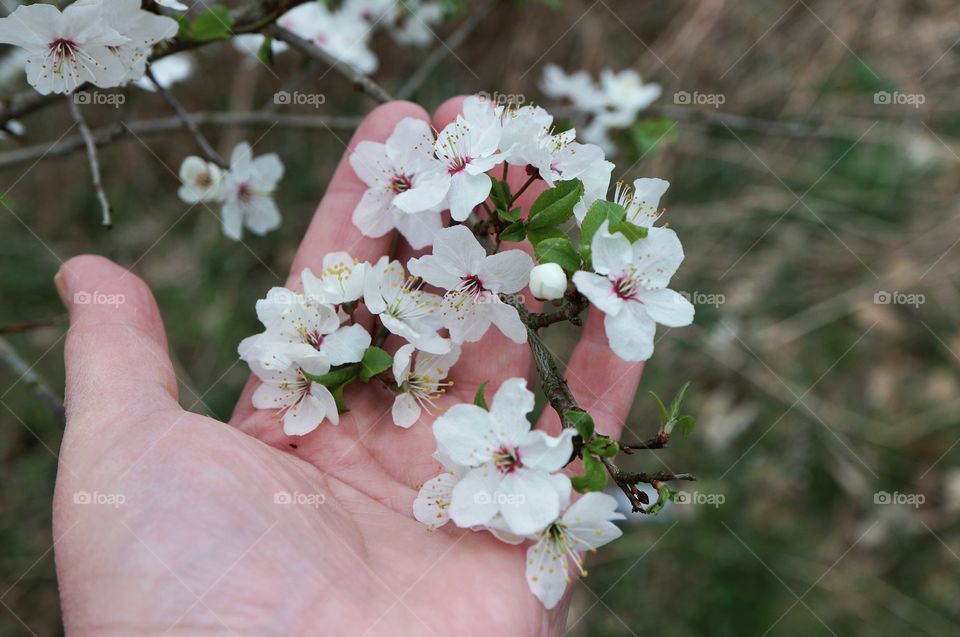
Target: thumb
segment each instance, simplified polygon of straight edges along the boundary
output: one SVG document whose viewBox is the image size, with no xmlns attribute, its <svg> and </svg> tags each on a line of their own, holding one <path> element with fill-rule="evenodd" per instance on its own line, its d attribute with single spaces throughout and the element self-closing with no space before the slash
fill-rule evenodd
<svg viewBox="0 0 960 637">
<path fill-rule="evenodd" d="M 66 381 L 65 404 L 68 420 L 84 422 L 84 426 L 95 427 L 102 423 L 116 426 L 120 415 L 133 427 L 139 421 L 135 416 L 167 408 L 178 408 L 176 378 L 167 351 L 167 344 L 161 317 L 151 291 L 141 279 L 111 261 L 99 256 L 86 255 L 73 258 L 63 264 L 54 280 L 60 296 L 71 317 L 65 351 Z"/>
</svg>

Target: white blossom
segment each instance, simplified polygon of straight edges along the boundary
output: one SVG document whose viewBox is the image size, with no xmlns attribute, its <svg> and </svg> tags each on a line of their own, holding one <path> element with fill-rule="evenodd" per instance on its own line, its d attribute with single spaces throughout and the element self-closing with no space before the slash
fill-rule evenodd
<svg viewBox="0 0 960 637">
<path fill-rule="evenodd" d="M 408 267 L 410 272 L 430 284 L 446 290 L 442 315 L 444 325 L 449 329 L 452 340 L 456 342 L 473 342 L 479 340 L 493 324 L 505 335 L 516 343 L 525 343 L 528 335 L 515 307 L 501 301 L 498 293 L 515 294 L 527 285 L 533 264 L 529 255 L 519 250 L 508 250 L 488 256 L 471 231 L 464 226 L 458 225 L 439 231 L 432 254 L 409 260 Z"/>
<path fill-rule="evenodd" d="M 636 225 L 649 228 L 658 220 L 662 213 L 658 203 L 669 186 L 669 182 L 656 178 L 641 178 L 634 181 L 632 187 L 621 182 L 617 184 L 615 192 L 615 202 L 622 206 L 626 212 L 626 220 Z"/>
<path fill-rule="evenodd" d="M 359 263 L 346 252 L 333 252 L 324 256 L 322 263 L 322 269 L 318 277 L 308 268 L 302 272 L 302 278 L 305 296 L 316 301 L 333 305 L 354 302 L 362 297 L 364 290 L 364 283 L 369 267 L 368 263 Z"/>
<path fill-rule="evenodd" d="M 194 63 L 192 57 L 186 52 L 166 56 L 150 63 L 150 70 L 161 87 L 167 88 L 192 76 L 194 69 Z M 153 92 L 157 89 L 149 78 L 144 76 L 135 81 L 136 87 Z"/>
<path fill-rule="evenodd" d="M 454 346 L 447 354 L 435 355 L 416 351 L 414 345 L 406 344 L 397 350 L 394 356 L 392 371 L 400 393 L 396 396 L 392 411 L 393 420 L 396 425 L 407 428 L 417 422 L 425 409 L 430 414 L 432 408 L 436 407 L 434 400 L 443 394 L 453 383 L 445 381 L 450 369 L 458 360 L 460 353 L 459 347 Z"/>
<path fill-rule="evenodd" d="M 182 162 L 179 172 L 179 177 L 182 184 L 178 191 L 179 198 L 188 204 L 195 204 L 199 202 L 220 201 L 224 195 L 225 176 L 220 167 L 197 156 L 188 156 Z"/>
<path fill-rule="evenodd" d="M 408 277 L 399 261 L 391 261 L 385 256 L 369 268 L 364 281 L 364 302 L 369 312 L 378 316 L 383 325 L 392 333 L 405 339 L 419 349 L 432 354 L 445 354 L 451 350 L 450 340 L 439 336 L 437 332 L 442 326 L 441 297 L 420 289 L 420 284 L 412 277 Z"/>
<path fill-rule="evenodd" d="M 592 240 L 592 257 L 594 272 L 577 272 L 572 276 L 577 289 L 605 314 L 604 325 L 610 347 L 617 356 L 628 361 L 648 360 L 654 351 L 654 336 L 657 323 L 670 327 L 681 327 L 691 324 L 695 310 L 687 298 L 666 287 L 684 258 L 681 243 L 672 229 L 653 227 L 648 229 L 648 236 L 632 243 L 621 233 L 609 233 L 609 223 L 605 221 Z"/>
<path fill-rule="evenodd" d="M 224 234 L 232 239 L 237 240 L 241 238 L 244 225 L 256 235 L 262 235 L 280 226 L 281 220 L 279 211 L 273 199 L 273 192 L 284 171 L 284 166 L 276 154 L 270 153 L 254 159 L 249 143 L 242 142 L 235 147 L 232 154 L 225 187 L 225 201 L 223 206 L 221 222 Z"/>
</svg>

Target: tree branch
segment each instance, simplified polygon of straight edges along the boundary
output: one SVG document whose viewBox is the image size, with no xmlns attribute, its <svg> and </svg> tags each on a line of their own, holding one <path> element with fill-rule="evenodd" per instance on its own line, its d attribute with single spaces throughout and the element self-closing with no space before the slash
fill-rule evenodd
<svg viewBox="0 0 960 637">
<path fill-rule="evenodd" d="M 65 421 L 65 411 L 61 400 L 58 396 L 35 370 L 23 360 L 6 339 L 0 337 L 0 361 L 15 373 L 19 382 L 23 382 L 40 401 L 53 412 L 55 416 L 62 425 Z"/>
<path fill-rule="evenodd" d="M 196 122 L 184 108 L 168 88 L 162 85 L 156 78 L 149 66 L 146 69 L 146 75 L 175 112 L 187 130 L 194 138 L 203 153 L 208 160 L 222 167 L 227 167 L 227 163 L 212 146 L 201 132 Z"/>
<path fill-rule="evenodd" d="M 99 162 L 94 139 L 89 127 L 80 110 L 75 98 L 75 94 L 71 93 L 65 96 L 71 113 L 78 126 L 86 151 L 91 173 L 92 185 L 100 203 L 102 211 L 102 224 L 108 228 L 112 226 L 110 204 L 103 187 L 100 172 Z"/>
</svg>

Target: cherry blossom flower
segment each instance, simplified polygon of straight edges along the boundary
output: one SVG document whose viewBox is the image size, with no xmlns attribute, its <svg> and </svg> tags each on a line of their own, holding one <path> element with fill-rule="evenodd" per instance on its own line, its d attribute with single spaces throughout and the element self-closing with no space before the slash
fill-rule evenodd
<svg viewBox="0 0 960 637">
<path fill-rule="evenodd" d="M 46 4 L 21 5 L 10 15 L 0 19 L 0 43 L 23 47 L 29 54 L 25 62 L 28 83 L 41 94 L 68 93 L 88 81 L 102 88 L 117 86 L 124 81 L 127 71 L 112 50 L 127 44 L 130 40 L 105 23 L 100 5 L 82 5 L 78 3 L 67 7 L 62 13 L 56 7 Z"/>
<path fill-rule="evenodd" d="M 578 271 L 572 277 L 578 290 L 606 314 L 604 325 L 610 347 L 617 356 L 628 361 L 648 360 L 654 351 L 654 336 L 657 323 L 670 327 L 688 326 L 693 320 L 694 308 L 685 297 L 666 287 L 683 260 L 684 254 L 679 240 L 672 229 L 652 227 L 648 231 L 648 236 L 631 244 L 623 234 L 609 232 L 609 223 L 605 222 L 592 239 L 592 256 L 594 272 Z"/>
<path fill-rule="evenodd" d="M 659 207 L 659 201 L 670 185 L 668 181 L 657 178 L 641 178 L 634 181 L 632 187 L 621 182 L 617 184 L 615 192 L 615 202 L 622 206 L 626 211 L 626 220 L 636 225 L 649 228 L 661 217 L 662 211 Z"/>
<path fill-rule="evenodd" d="M 390 261 L 386 256 L 369 268 L 364 284 L 364 303 L 371 314 L 378 315 L 381 322 L 390 332 L 407 340 L 418 349 L 433 354 L 445 354 L 451 350 L 450 340 L 439 336 L 437 332 L 442 326 L 441 297 L 422 290 L 415 278 L 407 276 L 399 261 Z"/>
<path fill-rule="evenodd" d="M 422 0 L 405 0 L 401 3 L 395 3 L 397 14 L 389 28 L 394 41 L 401 45 L 425 46 L 435 38 L 431 27 L 440 23 L 444 16 L 444 9 L 441 3 Z"/>
<path fill-rule="evenodd" d="M 449 511 L 453 490 L 465 472 L 467 468 L 456 463 L 438 449 L 432 456 L 447 470 L 422 485 L 413 504 L 414 517 L 432 531 L 446 524 L 450 519 Z"/>
<path fill-rule="evenodd" d="M 626 516 L 616 511 L 617 503 L 616 498 L 603 493 L 591 492 L 584 495 L 568 508 L 561 517 L 533 536 L 537 542 L 527 549 L 526 577 L 530 589 L 548 610 L 559 602 L 571 580 L 568 573 L 571 560 L 582 576 L 586 575 L 580 554 L 584 551 L 593 551 L 621 536 L 622 532 L 610 520 L 622 520 Z"/>
<path fill-rule="evenodd" d="M 255 59 L 259 56 L 262 47 L 267 36 L 256 33 L 235 35 L 232 39 L 232 44 L 235 50 L 248 54 Z M 289 50 L 289 46 L 284 42 L 272 39 L 270 46 L 272 54 L 279 54 Z"/>
<path fill-rule="evenodd" d="M 365 236 L 380 237 L 396 227 L 415 250 L 432 244 L 436 233 L 443 227 L 440 214 L 445 193 L 446 182 L 442 165 L 433 156 L 433 136 L 429 126 L 425 121 L 413 118 L 405 118 L 399 122 L 385 144 L 369 141 L 361 141 L 350 156 L 350 163 L 358 177 L 369 186 L 353 213 L 353 222 Z"/>
<path fill-rule="evenodd" d="M 166 88 L 183 81 L 192 76 L 194 69 L 194 62 L 192 57 L 185 52 L 166 56 L 150 63 L 150 69 L 160 86 Z M 134 82 L 138 88 L 152 92 L 156 91 L 154 84 L 148 77 L 141 77 Z"/>
<path fill-rule="evenodd" d="M 144 75 L 148 56 L 154 44 L 176 35 L 178 28 L 177 20 L 142 10 L 140 0 L 78 0 L 73 6 L 81 7 L 86 6 L 102 8 L 102 18 L 106 25 L 126 37 L 127 41 L 110 49 L 126 71 L 121 83 L 125 83 L 139 79 Z"/>
<path fill-rule="evenodd" d="M 500 114 L 489 101 L 472 95 L 464 101 L 463 114 L 459 115 L 438 134 L 434 149 L 437 157 L 444 166 L 444 179 L 437 184 L 432 182 L 426 187 L 432 196 L 441 190 L 445 196 L 452 216 L 456 221 L 464 221 L 475 207 L 488 197 L 491 187 L 491 179 L 486 173 L 504 158 L 498 151 L 501 134 Z"/>
<path fill-rule="evenodd" d="M 527 285 L 533 265 L 531 257 L 520 250 L 509 250 L 488 256 L 471 231 L 463 225 L 443 229 L 438 233 L 432 254 L 412 259 L 408 263 L 409 271 L 430 284 L 448 290 L 444 296 L 443 321 L 454 342 L 473 342 L 479 340 L 493 324 L 506 336 L 517 343 L 526 343 L 527 333 L 516 309 L 499 298 L 498 293 L 515 294 Z"/>
<path fill-rule="evenodd" d="M 571 482 L 565 475 L 553 473 L 563 467 L 572 455 L 574 430 L 567 428 L 555 438 L 539 430 L 531 430 L 526 416 L 534 407 L 534 396 L 526 387 L 526 380 L 515 377 L 504 382 L 495 395 L 489 411 L 472 404 L 459 404 L 452 407 L 435 421 L 433 428 L 439 452 L 468 469 L 453 489 L 450 507 L 450 517 L 459 527 L 470 527 L 487 523 L 499 513 L 510 531 L 517 534 L 531 534 L 541 530 L 558 517 L 562 499 L 568 496 Z"/>
<path fill-rule="evenodd" d="M 281 222 L 280 214 L 272 196 L 276 186 L 284 171 L 282 163 L 275 153 L 267 154 L 254 159 L 249 143 L 242 142 L 235 147 L 230 160 L 230 169 L 226 179 L 226 191 L 221 220 L 224 234 L 233 240 L 240 240 L 244 225 L 255 234 L 262 235 L 278 227 Z"/>
<path fill-rule="evenodd" d="M 345 10 L 331 11 L 323 2 L 306 2 L 288 11 L 278 19 L 277 24 L 303 38 L 308 39 L 342 63 L 349 64 L 365 74 L 373 73 L 378 68 L 378 59 L 368 47 L 369 37 L 372 30 L 367 22 L 359 18 L 354 12 Z"/>
<path fill-rule="evenodd" d="M 312 359 L 302 365 L 279 368 L 267 367 L 257 361 L 250 362 L 251 371 L 263 382 L 255 391 L 252 398 L 253 405 L 259 409 L 275 409 L 282 418 L 284 434 L 295 436 L 301 436 L 312 432 L 326 419 L 335 425 L 339 424 L 339 415 L 333 395 L 326 387 L 307 378 L 304 372 L 318 376 L 330 370 L 320 359 Z"/>
<path fill-rule="evenodd" d="M 447 354 L 437 356 L 421 352 L 415 354 L 415 347 L 410 343 L 398 349 L 393 358 L 393 375 L 400 392 L 395 399 L 392 412 L 394 423 L 401 427 L 408 428 L 418 421 L 424 409 L 431 414 L 431 408 L 435 407 L 434 399 L 443 394 L 452 383 L 444 381 L 450 369 L 458 360 L 460 353 L 459 347 L 454 346 Z"/>
<path fill-rule="evenodd" d="M 364 293 L 364 280 L 369 267 L 368 263 L 359 263 L 346 252 L 333 252 L 324 256 L 319 278 L 308 268 L 302 272 L 302 278 L 305 296 L 316 301 L 333 305 L 348 303 L 358 300 Z"/>
<path fill-rule="evenodd" d="M 224 194 L 223 190 L 225 177 L 219 166 L 196 156 L 187 156 L 182 163 L 179 172 L 179 177 L 182 184 L 178 191 L 178 195 L 185 203 L 194 204 L 201 202 L 218 201 L 222 200 Z"/>
</svg>

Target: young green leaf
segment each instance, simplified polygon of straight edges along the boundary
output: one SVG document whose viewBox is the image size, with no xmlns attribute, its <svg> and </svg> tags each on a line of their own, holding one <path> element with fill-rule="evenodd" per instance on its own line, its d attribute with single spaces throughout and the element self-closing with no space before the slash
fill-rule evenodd
<svg viewBox="0 0 960 637">
<path fill-rule="evenodd" d="M 615 225 L 612 225 L 610 229 L 610 233 L 621 233 L 632 243 L 647 237 L 648 233 L 648 229 L 644 227 L 636 225 L 628 221 L 623 221 Z"/>
<path fill-rule="evenodd" d="M 391 356 L 385 351 L 377 347 L 368 347 L 365 351 L 362 359 L 359 365 L 359 371 L 358 376 L 361 381 L 366 382 L 378 374 L 390 368 L 393 362 Z"/>
<path fill-rule="evenodd" d="M 594 433 L 594 422 L 591 416 L 587 413 L 581 410 L 569 410 L 564 413 L 564 420 L 572 424 L 578 433 L 584 441 L 591 439 Z"/>
<path fill-rule="evenodd" d="M 497 209 L 498 214 L 501 219 L 508 222 L 512 223 L 518 221 L 520 217 L 521 212 L 521 208 L 517 207 L 510 210 Z"/>
<path fill-rule="evenodd" d="M 273 40 L 272 36 L 266 35 L 258 51 L 258 59 L 268 66 L 273 64 Z"/>
<path fill-rule="evenodd" d="M 526 236 L 526 229 L 523 221 L 517 221 L 512 223 L 502 230 L 500 234 L 500 240 L 506 242 L 518 242 L 523 241 Z"/>
<path fill-rule="evenodd" d="M 605 221 L 609 221 L 611 228 L 625 220 L 626 210 L 618 204 L 603 200 L 597 200 L 590 207 L 581 225 L 581 237 L 580 248 L 581 254 L 589 254 L 594 236 Z"/>
<path fill-rule="evenodd" d="M 573 216 L 573 209 L 583 196 L 584 190 L 583 183 L 575 179 L 569 181 L 559 182 L 556 186 L 541 193 L 531 207 L 528 219 L 528 224 L 531 229 L 536 229 L 555 226 L 565 222 Z"/>
<path fill-rule="evenodd" d="M 658 501 L 645 510 L 646 514 L 657 514 L 665 505 L 667 501 L 672 501 L 675 497 L 675 492 L 663 483 L 658 490 Z"/>
<path fill-rule="evenodd" d="M 649 393 L 656 403 L 659 411 L 660 423 L 661 431 L 663 428 L 670 419 L 666 408 L 664 404 L 657 394 L 650 390 Z"/>
<path fill-rule="evenodd" d="M 485 410 L 489 411 L 489 407 L 486 401 L 485 396 L 485 390 L 489 381 L 484 381 L 479 387 L 474 397 L 474 405 L 478 406 Z"/>
<path fill-rule="evenodd" d="M 534 247 L 544 240 L 556 238 L 564 238 L 568 235 L 563 231 L 556 227 L 545 227 L 536 229 L 529 228 L 527 233 L 529 241 Z"/>
<path fill-rule="evenodd" d="M 615 457 L 619 452 L 619 444 L 607 436 L 599 436 L 590 441 L 586 448 L 592 453 L 602 457 Z"/>
<path fill-rule="evenodd" d="M 344 414 L 350 411 L 345 402 L 344 397 L 344 393 L 345 383 L 332 389 L 331 392 L 334 398 L 336 404 L 337 410 L 339 414 Z"/>
<path fill-rule="evenodd" d="M 689 438 L 694 432 L 696 424 L 694 416 L 690 415 L 679 416 L 677 420 L 677 426 L 679 426 L 681 435 L 685 438 Z"/>
<path fill-rule="evenodd" d="M 221 5 L 213 5 L 195 19 L 191 24 L 189 30 L 189 36 L 193 40 L 202 42 L 229 38 L 234 20 L 227 8 Z"/>
<path fill-rule="evenodd" d="M 509 185 L 507 182 L 493 179 L 490 194 L 491 199 L 497 211 L 507 211 L 512 197 Z"/>
<path fill-rule="evenodd" d="M 571 480 L 572 486 L 579 492 L 584 493 L 590 491 L 602 491 L 606 484 L 607 474 L 601 461 L 589 454 L 585 453 L 583 457 L 583 462 L 584 474 L 581 476 L 574 476 Z"/>
<path fill-rule="evenodd" d="M 535 249 L 535 254 L 539 263 L 555 263 L 561 266 L 565 270 L 569 272 L 574 272 L 578 270 L 581 264 L 581 260 L 569 238 L 565 236 L 545 239 L 536 244 Z"/>
<path fill-rule="evenodd" d="M 334 388 L 339 387 L 355 379 L 359 371 L 359 365 L 354 363 L 341 366 L 333 369 L 326 374 L 318 375 L 313 375 L 301 370 L 301 373 L 305 378 L 329 388 Z"/>
<path fill-rule="evenodd" d="M 681 388 L 674 398 L 670 406 L 669 413 L 670 417 L 674 419 L 678 418 L 680 414 L 680 409 L 686 392 L 691 382 L 687 381 Z"/>
</svg>

